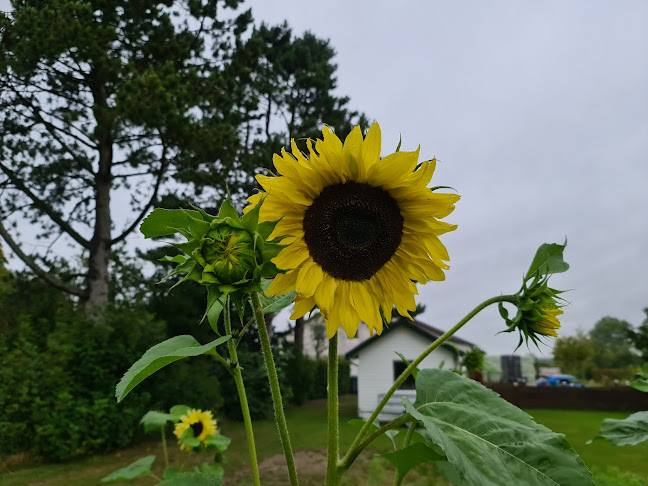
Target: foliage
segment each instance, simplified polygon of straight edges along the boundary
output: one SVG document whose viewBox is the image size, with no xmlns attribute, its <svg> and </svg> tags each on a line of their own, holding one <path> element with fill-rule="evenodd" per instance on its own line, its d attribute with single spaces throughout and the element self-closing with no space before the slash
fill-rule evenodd
<svg viewBox="0 0 648 486">
<path fill-rule="evenodd" d="M 599 320 L 591 330 L 589 334 L 594 352 L 593 361 L 594 366 L 598 368 L 625 368 L 638 365 L 641 361 L 638 355 L 634 353 L 631 347 L 631 343 L 628 336 L 632 328 L 628 322 L 607 316 Z"/>
<path fill-rule="evenodd" d="M 591 339 L 580 329 L 575 336 L 562 336 L 556 339 L 553 351 L 554 361 L 563 373 L 574 375 L 582 379 L 591 378 L 594 352 Z"/>
<path fill-rule="evenodd" d="M 479 372 L 484 370 L 484 359 L 486 352 L 478 348 L 474 348 L 466 352 L 464 356 L 462 361 L 461 366 L 465 367 L 468 373 L 475 372 Z"/>
<path fill-rule="evenodd" d="M 151 468 L 156 458 L 157 457 L 150 455 L 152 456 L 147 456 L 136 461 L 125 467 L 113 472 L 101 479 L 101 483 L 108 483 L 118 481 L 128 481 L 144 476 L 151 476 Z"/>
<path fill-rule="evenodd" d="M 113 384 L 122 372 L 123 363 L 131 360 L 161 336 L 162 326 L 147 314 L 140 311 L 116 308 L 106 312 L 100 323 L 90 321 L 82 313 L 62 308 L 48 319 L 24 312 L 19 314 L 9 330 L 0 336 L 0 454 L 7 454 L 27 450 L 52 460 L 63 460 L 74 456 L 105 451 L 126 445 L 137 436 L 137 420 L 151 403 L 151 394 L 146 390 L 135 400 L 125 406 L 117 405 L 111 396 Z"/>
<path fill-rule="evenodd" d="M 237 200 L 254 185 L 253 172 L 270 166 L 271 154 L 287 142 L 293 129 L 308 137 L 324 120 L 344 133 L 361 116 L 345 108 L 349 99 L 332 94 L 336 90 L 334 52 L 327 42 L 308 34 L 295 38 L 288 26 L 251 28 L 251 12 L 238 10 L 239 0 L 137 2 L 126 5 L 116 0 L 98 3 L 85 0 L 56 0 L 32 4 L 14 0 L 12 13 L 0 15 L 0 181 L 4 188 L 0 202 L 0 234 L 16 251 L 21 247 L 2 222 L 29 221 L 41 227 L 40 236 L 50 243 L 62 235 L 89 263 L 74 270 L 75 278 L 67 282 L 42 268 L 49 262 L 16 252 L 30 268 L 51 285 L 95 303 L 105 304 L 109 296 L 108 269 L 112 249 L 129 235 L 156 202 L 175 208 L 180 200 L 221 200 L 229 187 Z M 110 197 L 121 190 L 130 193 L 130 222 L 114 232 Z"/>
<path fill-rule="evenodd" d="M 462 484 L 477 484 L 510 485 L 523 478 L 527 485 L 567 484 L 572 485 L 594 485 L 591 474 L 563 437 L 534 422 L 531 417 L 507 402 L 493 392 L 475 382 L 450 371 L 433 369 L 419 371 L 416 382 L 417 394 L 415 405 L 403 398 L 406 411 L 424 426 L 428 442 L 441 448 L 449 461 L 457 470 Z"/>
<path fill-rule="evenodd" d="M 629 332 L 629 338 L 633 345 L 641 354 L 641 358 L 643 362 L 648 362 L 648 307 L 643 309 L 646 317 L 640 326 L 638 326 L 636 330 L 632 329 Z"/>
</svg>

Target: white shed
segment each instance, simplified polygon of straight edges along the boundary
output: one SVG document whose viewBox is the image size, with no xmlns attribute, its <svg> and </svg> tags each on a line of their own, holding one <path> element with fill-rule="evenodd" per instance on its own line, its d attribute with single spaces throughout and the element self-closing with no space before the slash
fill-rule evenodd
<svg viewBox="0 0 648 486">
<path fill-rule="evenodd" d="M 396 321 L 383 331 L 382 335 L 373 337 L 361 343 L 346 354 L 346 358 L 357 360 L 358 380 L 358 414 L 360 418 L 368 419 L 381 399 L 404 369 L 406 365 L 396 353 L 400 353 L 410 362 L 417 358 L 428 346 L 445 332 L 418 321 Z M 476 346 L 471 343 L 453 336 L 423 360 L 418 368 L 439 368 L 443 361 L 445 369 L 458 368 L 463 354 Z M 407 380 L 390 400 L 378 418 L 382 421 L 390 420 L 405 412 L 399 397 L 406 396 L 414 401 L 416 395 L 413 378 Z"/>
</svg>

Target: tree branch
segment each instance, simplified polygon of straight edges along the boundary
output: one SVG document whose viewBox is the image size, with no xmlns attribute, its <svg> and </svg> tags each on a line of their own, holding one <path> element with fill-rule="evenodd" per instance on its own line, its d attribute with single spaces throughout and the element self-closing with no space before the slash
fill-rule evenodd
<svg viewBox="0 0 648 486">
<path fill-rule="evenodd" d="M 18 245 L 11 237 L 2 224 L 0 219 L 0 235 L 6 242 L 19 259 L 23 261 L 34 273 L 52 287 L 82 298 L 86 298 L 86 291 L 67 284 L 55 277 L 38 266 L 36 262 L 22 251 Z"/>
<path fill-rule="evenodd" d="M 33 202 L 35 207 L 44 213 L 66 233 L 75 241 L 84 248 L 89 249 L 90 247 L 90 242 L 73 229 L 65 220 L 44 201 L 36 196 L 23 182 L 17 174 L 8 167 L 1 163 L 0 164 L 0 168 L 9 178 L 16 188 L 29 197 Z"/>
<path fill-rule="evenodd" d="M 168 162 L 166 158 L 166 145 L 162 152 L 160 168 L 157 177 L 151 197 L 148 202 L 143 208 L 139 215 L 131 225 L 120 235 L 111 241 L 111 246 L 125 239 L 137 226 L 145 216 L 157 197 L 166 169 Z"/>
</svg>

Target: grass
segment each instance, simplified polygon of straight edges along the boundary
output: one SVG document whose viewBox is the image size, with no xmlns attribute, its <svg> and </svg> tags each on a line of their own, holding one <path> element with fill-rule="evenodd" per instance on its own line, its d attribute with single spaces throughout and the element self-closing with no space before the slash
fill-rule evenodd
<svg viewBox="0 0 648 486">
<path fill-rule="evenodd" d="M 603 471 L 610 467 L 617 467 L 623 471 L 630 471 L 640 475 L 644 478 L 648 477 L 648 442 L 635 446 L 626 446 L 618 447 L 613 445 L 606 440 L 598 439 L 587 445 L 586 443 L 597 435 L 604 418 L 625 419 L 630 413 L 624 412 L 557 410 L 535 410 L 524 410 L 534 417 L 535 421 L 546 426 L 552 430 L 565 434 L 573 448 L 591 469 Z"/>
<path fill-rule="evenodd" d="M 541 410 L 527 410 L 538 422 L 564 434 L 589 467 L 603 471 L 613 466 L 639 474 L 645 478 L 648 474 L 648 444 L 618 448 L 600 439 L 587 446 L 587 441 L 596 435 L 604 417 L 624 418 L 628 413 L 589 411 Z M 0 485 L 5 486 L 37 485 L 42 486 L 83 486 L 99 484 L 99 480 L 110 472 L 146 455 L 155 454 L 158 458 L 153 471 L 160 476 L 163 468 L 162 450 L 159 440 L 136 445 L 114 453 L 55 465 L 33 465 L 0 475 Z M 322 485 L 325 468 L 326 420 L 326 403 L 321 400 L 308 403 L 302 407 L 289 409 L 286 414 L 302 486 Z M 288 484 L 276 427 L 273 420 L 255 421 L 255 436 L 264 486 L 276 486 Z M 235 422 L 222 422 L 220 426 L 223 434 L 232 438 L 232 444 L 225 454 L 226 486 L 246 486 L 251 484 L 243 424 Z M 391 442 L 383 436 L 371 445 L 371 449 L 364 453 L 345 476 L 345 485 L 366 485 L 370 477 L 372 485 L 390 485 L 393 477 L 392 468 L 372 458 L 375 454 L 391 450 Z M 340 401 L 340 442 L 342 450 L 347 450 L 358 430 L 347 422 L 356 415 L 356 397 L 346 396 Z M 137 481 L 125 484 L 147 486 L 157 483 L 151 478 L 142 478 Z M 171 462 L 179 461 L 182 455 L 174 444 L 170 448 Z M 191 462 L 197 464 L 211 459 L 209 455 L 194 455 Z M 404 482 L 415 480 L 415 474 Z M 428 470 L 425 475 L 433 474 Z M 434 484 L 445 484 L 441 481 Z"/>
</svg>

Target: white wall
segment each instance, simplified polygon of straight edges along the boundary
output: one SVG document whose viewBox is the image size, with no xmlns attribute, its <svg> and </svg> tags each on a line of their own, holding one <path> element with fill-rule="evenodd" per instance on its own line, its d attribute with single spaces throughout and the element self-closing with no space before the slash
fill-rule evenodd
<svg viewBox="0 0 648 486">
<path fill-rule="evenodd" d="M 433 341 L 406 327 L 401 326 L 384 335 L 360 352 L 358 360 L 358 415 L 363 418 L 368 419 L 378 403 L 378 395 L 386 393 L 394 381 L 393 362 L 401 360 L 395 353 L 396 351 L 402 354 L 410 362 L 417 358 Z M 455 352 L 441 346 L 424 359 L 418 368 L 438 368 L 443 360 L 445 369 L 455 368 L 458 364 Z M 402 391 L 409 396 L 415 396 L 415 391 Z M 389 417 L 381 416 L 380 419 Z"/>
</svg>

